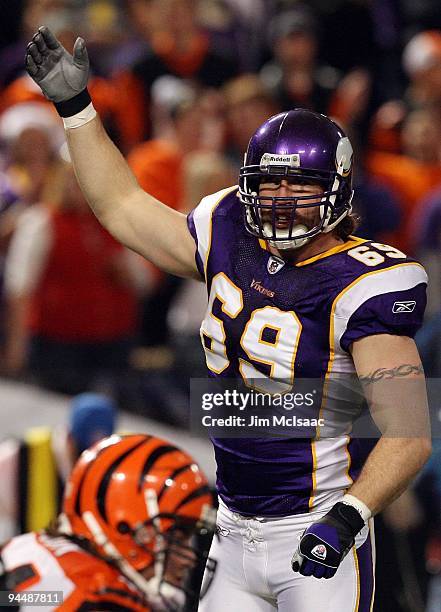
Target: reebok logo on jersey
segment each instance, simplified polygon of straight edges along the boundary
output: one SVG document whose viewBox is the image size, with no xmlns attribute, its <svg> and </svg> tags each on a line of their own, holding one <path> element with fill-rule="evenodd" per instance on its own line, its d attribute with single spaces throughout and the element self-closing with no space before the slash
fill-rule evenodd
<svg viewBox="0 0 441 612">
<path fill-rule="evenodd" d="M 254 289 L 263 295 L 264 295 L 271 298 L 275 296 L 274 292 L 263 287 L 260 282 L 253 279 L 250 285 L 250 287 Z"/>
<path fill-rule="evenodd" d="M 394 303 L 392 310 L 393 313 L 409 313 L 413 312 L 416 306 L 416 301 L 398 301 Z"/>
<path fill-rule="evenodd" d="M 327 552 L 326 547 L 322 544 L 318 544 L 311 550 L 311 554 L 321 560 L 325 560 L 326 558 Z"/>
<path fill-rule="evenodd" d="M 268 166 L 288 166 L 292 168 L 296 168 L 300 167 L 300 154 L 281 155 L 266 153 L 262 157 L 260 163 L 260 169 L 264 170 L 268 168 Z"/>
<path fill-rule="evenodd" d="M 270 274 L 275 274 L 281 269 L 284 267 L 285 263 L 284 261 L 277 258 L 273 256 L 271 256 L 268 261 L 267 265 L 267 269 Z"/>
</svg>

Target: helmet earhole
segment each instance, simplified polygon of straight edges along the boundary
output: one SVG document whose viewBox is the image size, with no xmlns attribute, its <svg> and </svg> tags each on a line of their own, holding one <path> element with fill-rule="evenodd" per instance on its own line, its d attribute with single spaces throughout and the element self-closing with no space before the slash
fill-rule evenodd
<svg viewBox="0 0 441 612">
<path fill-rule="evenodd" d="M 117 526 L 117 528 L 118 532 L 124 535 L 125 535 L 131 532 L 131 529 L 128 523 L 124 521 L 120 521 Z"/>
</svg>

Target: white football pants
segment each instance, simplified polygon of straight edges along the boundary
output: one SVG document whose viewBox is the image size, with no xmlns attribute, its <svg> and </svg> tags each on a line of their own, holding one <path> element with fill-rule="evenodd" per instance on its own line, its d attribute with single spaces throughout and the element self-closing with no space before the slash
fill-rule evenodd
<svg viewBox="0 0 441 612">
<path fill-rule="evenodd" d="M 373 520 L 357 535 L 355 547 L 347 554 L 332 579 L 318 579 L 314 577 L 306 577 L 292 571 L 291 558 L 297 546 L 299 537 L 310 524 L 323 516 L 328 510 L 277 518 L 245 517 L 230 511 L 221 501 L 217 519 L 217 529 L 210 552 L 210 559 L 205 572 L 201 591 L 200 612 L 271 612 L 277 610 L 281 612 L 372 612 L 374 589 L 374 543 Z"/>
</svg>

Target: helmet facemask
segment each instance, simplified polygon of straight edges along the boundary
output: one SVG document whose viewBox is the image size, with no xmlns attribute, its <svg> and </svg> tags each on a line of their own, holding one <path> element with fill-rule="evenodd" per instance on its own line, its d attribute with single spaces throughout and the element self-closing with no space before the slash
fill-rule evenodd
<svg viewBox="0 0 441 612">
<path fill-rule="evenodd" d="M 328 233 L 350 212 L 351 191 L 342 175 L 338 171 L 325 173 L 312 170 L 297 170 L 293 172 L 291 168 L 280 166 L 265 172 L 258 166 L 246 166 L 241 169 L 239 188 L 239 194 L 243 207 L 245 228 L 250 234 L 266 241 L 270 245 L 280 250 L 297 249 L 303 246 L 319 233 Z M 322 186 L 324 191 L 320 194 L 279 196 L 259 195 L 260 184 L 271 180 L 278 181 L 285 179 L 299 183 L 318 184 Z M 317 222 L 310 227 L 300 221 L 296 221 L 297 210 L 318 209 L 319 213 Z M 281 217 L 286 227 L 276 227 Z"/>
<path fill-rule="evenodd" d="M 215 524 L 214 514 L 207 507 L 206 517 L 198 521 L 188 518 L 175 515 L 161 514 L 144 527 L 153 527 L 155 531 L 154 573 L 148 580 L 149 590 L 148 594 L 149 602 L 155 605 L 155 610 L 174 611 L 191 608 L 197 605 L 200 582 L 208 555 Z M 138 536 L 138 544 L 142 543 Z M 152 572 L 146 572 L 147 576 Z"/>
<path fill-rule="evenodd" d="M 151 519 L 132 528 L 126 523 L 122 523 L 117 527 L 121 533 L 130 538 L 143 553 L 144 565 L 134 563 L 128 558 L 122 555 L 117 546 L 109 540 L 97 519 L 92 512 L 85 512 L 82 517 L 90 532 L 92 537 L 85 539 L 86 543 L 94 543 L 98 555 L 118 568 L 125 577 L 131 582 L 145 595 L 147 603 L 157 612 L 178 612 L 197 602 L 200 583 L 208 555 L 212 537 L 215 527 L 215 510 L 206 504 L 202 509 L 199 521 L 193 518 L 167 513 L 157 514 Z M 72 531 L 66 516 L 62 514 L 61 532 L 72 536 Z"/>
</svg>

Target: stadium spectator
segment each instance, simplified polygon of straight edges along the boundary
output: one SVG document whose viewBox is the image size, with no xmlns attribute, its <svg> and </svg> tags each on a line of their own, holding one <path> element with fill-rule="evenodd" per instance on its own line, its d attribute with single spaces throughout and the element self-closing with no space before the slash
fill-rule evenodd
<svg viewBox="0 0 441 612">
<path fill-rule="evenodd" d="M 159 77 L 153 84 L 151 94 L 152 102 L 151 107 L 154 120 L 154 138 L 146 141 L 134 147 L 127 158 L 142 188 L 173 208 L 181 210 L 183 198 L 182 171 L 183 160 L 188 153 L 200 148 L 201 138 L 201 124 L 195 90 L 186 82 L 170 75 Z M 172 175 L 174 180 L 169 180 Z"/>
<path fill-rule="evenodd" d="M 264 82 L 273 94 L 282 111 L 297 107 L 302 107 L 321 112 L 327 112 L 333 90 L 337 87 L 339 73 L 329 67 L 317 66 L 318 40 L 318 23 L 310 8 L 305 5 L 301 5 L 296 8 L 281 12 L 273 17 L 269 25 L 269 43 L 274 59 L 263 67 L 261 75 Z"/>
<path fill-rule="evenodd" d="M 84 393 L 72 398 L 69 407 L 68 423 L 60 425 L 52 430 L 46 427 L 31 428 L 24 432 L 23 439 L 6 439 L 0 443 L 0 470 L 3 476 L 0 485 L 0 543 L 18 533 L 45 527 L 56 517 L 65 484 L 76 461 L 84 450 L 102 438 L 114 433 L 116 417 L 116 406 L 111 399 L 103 395 L 92 393 Z"/>
<path fill-rule="evenodd" d="M 138 287 L 144 283 L 146 269 L 137 257 L 123 249 L 102 229 L 89 209 L 78 187 L 72 170 L 67 168 L 62 199 L 57 205 L 40 204 L 30 207 L 20 218 L 6 258 L 5 285 L 8 312 L 6 333 L 5 366 L 9 373 L 17 374 L 27 366 L 32 377 L 47 388 L 67 393 L 76 393 L 87 390 L 103 376 L 110 385 L 110 378 L 125 369 L 131 341 L 136 329 L 137 313 Z"/>
<path fill-rule="evenodd" d="M 354 191 L 353 206 L 354 210 L 360 217 L 360 223 L 356 230 L 355 234 L 360 237 L 369 238 L 384 243 L 386 237 L 398 228 L 401 220 L 401 212 L 397 201 L 390 189 L 378 182 L 372 179 L 365 174 L 359 174 L 354 181 Z"/>
<path fill-rule="evenodd" d="M 198 96 L 199 108 L 200 113 L 199 120 L 201 127 L 201 138 L 200 149 L 210 153 L 225 153 L 225 148 L 227 140 L 227 120 L 225 110 L 225 101 L 222 89 L 218 90 L 212 88 L 203 90 Z"/>
<path fill-rule="evenodd" d="M 429 110 L 441 119 L 441 31 L 435 30 L 429 30 L 418 33 L 410 39 L 403 51 L 402 60 L 403 69 L 409 81 L 400 98 L 391 99 L 381 106 L 373 119 L 370 131 L 370 138 L 372 147 L 379 150 L 398 153 L 402 150 L 400 135 L 401 126 L 408 114 L 414 110 L 425 109 Z"/>
<path fill-rule="evenodd" d="M 238 171 L 243 161 L 243 151 L 247 146 L 250 138 L 257 128 L 269 117 L 277 112 L 278 108 L 276 102 L 260 78 L 256 75 L 249 73 L 240 76 L 227 82 L 223 89 L 225 100 L 228 131 L 227 154 Z"/>
<path fill-rule="evenodd" d="M 0 170 L 0 336 L 3 340 L 3 322 L 4 318 L 3 307 L 3 300 L 1 299 L 3 286 L 4 259 L 9 243 L 10 239 L 14 230 L 18 211 L 21 207 L 19 197 L 13 187 L 7 174 Z"/>
<path fill-rule="evenodd" d="M 403 126 L 401 137 L 403 150 L 403 155 L 379 151 L 373 151 L 367 155 L 366 165 L 368 172 L 374 177 L 390 187 L 398 199 L 400 205 L 402 217 L 402 223 L 399 228 L 388 237 L 387 241 L 412 254 L 415 250 L 415 234 L 414 221 L 415 215 L 422 215 L 421 204 L 427 194 L 441 184 L 441 119 L 428 110 L 418 110 L 409 114 Z"/>
<path fill-rule="evenodd" d="M 97 76 L 91 77 L 91 89 L 97 97 L 97 104 L 102 110 L 103 116 L 106 124 L 116 140 L 119 139 L 117 107 L 115 103 L 117 91 L 111 81 Z M 0 98 L 0 112 L 3 112 L 16 105 L 30 102 L 37 103 L 50 107 L 46 99 L 33 87 L 31 79 L 26 75 L 22 75 L 12 82 L 3 92 Z"/>
<path fill-rule="evenodd" d="M 375 26 L 374 15 L 376 1 L 340 0 L 330 3 L 320 2 L 307 2 L 320 12 L 321 56 L 328 63 L 343 73 L 346 73 L 356 67 L 370 67 L 373 62 L 375 53 L 377 52 L 374 35 Z M 389 26 L 386 10 L 382 16 L 381 25 L 383 36 Z M 384 11 L 390 0 L 380 0 Z M 291 4 L 288 0 L 286 4 Z"/>
<path fill-rule="evenodd" d="M 359 224 L 355 233 L 358 236 L 384 243 L 388 235 L 399 227 L 401 222 L 401 212 L 399 204 L 392 190 L 383 183 L 370 175 L 366 168 L 366 147 L 362 145 L 362 140 L 355 130 L 352 130 L 351 138 L 354 148 L 354 193 L 352 204 L 354 211 L 359 217 Z"/>
<path fill-rule="evenodd" d="M 418 348 L 419 348 L 424 365 L 426 376 L 436 378 L 441 377 L 441 311 L 439 311 L 427 320 L 417 335 Z"/>
<path fill-rule="evenodd" d="M 119 45 L 114 48 L 112 56 L 112 73 L 118 73 L 129 68 L 149 52 L 149 46 L 148 41 L 150 37 L 152 28 L 150 11 L 146 10 L 146 5 L 149 0 L 122 0 L 121 5 L 121 11 L 127 33 L 126 39 L 121 41 Z"/>
<path fill-rule="evenodd" d="M 414 36 L 408 43 L 403 52 L 403 65 L 406 72 L 410 79 L 409 87 L 407 91 L 406 98 L 408 103 L 411 108 L 432 108 L 440 113 L 441 95 L 441 31 L 434 30 L 421 32 Z"/>
<path fill-rule="evenodd" d="M 413 227 L 415 228 L 416 250 L 418 258 L 426 268 L 430 279 L 430 284 L 428 289 L 427 320 L 417 336 L 419 349 L 421 354 L 427 377 L 441 378 L 441 259 L 440 255 L 441 243 L 441 186 L 429 194 L 417 207 L 417 212 L 413 219 Z"/>
<path fill-rule="evenodd" d="M 191 211 L 195 201 L 199 201 L 208 194 L 220 191 L 223 185 L 233 183 L 236 176 L 235 169 L 224 155 L 215 152 L 195 151 L 187 156 L 184 163 L 184 204 L 182 208 L 183 212 L 187 212 Z"/>
<path fill-rule="evenodd" d="M 288 110 L 298 107 L 306 108 L 331 115 L 338 120 L 348 126 L 359 120 L 366 110 L 369 100 L 370 80 L 366 71 L 359 68 L 344 75 L 334 68 L 318 61 L 319 42 L 319 22 L 309 6 L 299 3 L 297 7 L 277 13 L 271 21 L 269 28 L 270 46 L 275 58 L 264 66 L 261 72 L 262 79 L 272 93 L 281 110 Z"/>
<path fill-rule="evenodd" d="M 125 122 L 123 130 L 123 145 L 127 150 L 150 135 L 152 127 L 149 106 L 152 85 L 159 77 L 167 74 L 186 79 L 191 79 L 197 86 L 218 88 L 226 81 L 237 73 L 237 67 L 234 58 L 230 57 L 227 52 L 221 55 L 213 47 L 208 36 L 204 33 L 198 22 L 198 0 L 145 0 L 139 3 L 138 10 L 145 12 L 143 35 L 149 44 L 149 52 L 125 71 L 118 73 L 115 77 L 118 88 L 118 101 L 121 119 Z"/>
<path fill-rule="evenodd" d="M 62 165 L 59 153 L 64 140 L 63 132 L 52 109 L 48 107 L 33 103 L 22 103 L 17 105 L 0 115 L 0 136 L 5 152 L 5 170 L 11 189 L 23 204 L 32 204 L 44 200 L 52 200 L 58 198 L 60 194 L 60 180 L 62 172 Z"/>
<path fill-rule="evenodd" d="M 265 50 L 262 45 L 262 32 L 266 25 L 270 8 L 269 3 L 265 0 L 224 0 L 224 4 L 228 6 L 235 15 L 238 22 L 238 30 L 237 35 L 241 72 L 256 71 L 261 66 L 263 54 Z"/>
<path fill-rule="evenodd" d="M 428 272 L 431 281 L 428 293 L 428 302 L 427 311 L 428 315 L 433 315 L 441 311 L 441 260 L 440 256 L 441 250 L 441 183 L 440 186 L 431 192 L 417 205 L 415 214 L 412 220 L 413 225 L 415 229 L 415 238 L 416 250 L 419 259 L 425 266 Z"/>
<path fill-rule="evenodd" d="M 60 197 L 63 179 L 63 165 L 59 153 L 61 145 L 64 141 L 64 135 L 53 111 L 50 107 L 32 103 L 23 103 L 10 108 L 0 116 L 0 141 L 3 146 L 4 160 L 0 191 L 1 203 L 0 212 L 0 325 L 3 345 L 5 310 L 3 291 L 4 259 L 20 215 L 27 206 L 43 201 L 53 201 Z"/>
</svg>

